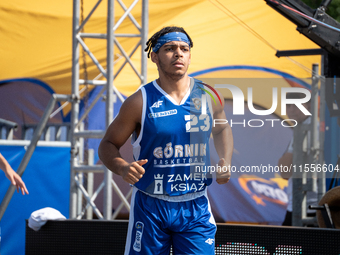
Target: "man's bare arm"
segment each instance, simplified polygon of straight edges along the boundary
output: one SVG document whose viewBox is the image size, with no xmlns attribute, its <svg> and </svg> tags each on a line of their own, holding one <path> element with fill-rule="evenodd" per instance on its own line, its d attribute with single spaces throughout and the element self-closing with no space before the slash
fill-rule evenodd
<svg viewBox="0 0 340 255">
<path fill-rule="evenodd" d="M 125 100 L 121 107 L 120 112 L 108 128 L 105 135 L 100 144 L 98 151 L 99 157 L 105 166 L 110 170 L 118 175 L 122 176 L 125 181 L 131 184 L 138 182 L 145 172 L 144 168 L 142 167 L 148 160 L 140 160 L 135 162 L 129 163 L 123 159 L 119 151 L 120 147 L 125 143 L 134 131 L 138 129 L 141 121 L 142 109 L 143 104 L 141 91 L 140 90 Z"/>
<path fill-rule="evenodd" d="M 222 167 L 225 166 L 229 170 L 230 170 L 231 164 L 232 155 L 234 146 L 233 145 L 233 138 L 232 131 L 230 126 L 227 122 L 226 124 L 219 124 L 212 128 L 212 133 L 215 147 L 220 159 L 218 165 Z M 224 110 L 224 102 L 222 99 L 222 105 L 218 104 L 216 105 L 212 105 L 213 109 L 214 115 L 213 114 L 214 119 L 227 119 Z M 222 171 L 223 172 L 217 172 L 217 177 L 216 179 L 217 183 L 222 184 L 227 183 L 229 180 L 231 175 L 230 171 Z"/>
</svg>

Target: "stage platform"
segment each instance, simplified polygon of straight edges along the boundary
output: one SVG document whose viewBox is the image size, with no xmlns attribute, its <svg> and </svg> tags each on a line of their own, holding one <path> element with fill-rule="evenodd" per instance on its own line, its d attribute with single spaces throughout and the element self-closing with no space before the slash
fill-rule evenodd
<svg viewBox="0 0 340 255">
<path fill-rule="evenodd" d="M 216 255 L 235 254 L 263 254 L 288 255 L 292 254 L 325 255 L 340 255 L 340 230 L 334 229 L 305 228 L 269 226 L 245 225 L 223 224 L 217 224 L 217 232 L 215 240 L 215 247 Z M 49 221 L 37 232 L 29 228 L 26 221 L 26 237 L 25 254 L 28 255 L 63 255 L 70 254 L 74 255 L 78 254 L 101 255 L 108 254 L 117 255 L 124 254 L 125 241 L 128 223 L 127 221 L 76 220 L 67 220 L 63 221 Z"/>
</svg>

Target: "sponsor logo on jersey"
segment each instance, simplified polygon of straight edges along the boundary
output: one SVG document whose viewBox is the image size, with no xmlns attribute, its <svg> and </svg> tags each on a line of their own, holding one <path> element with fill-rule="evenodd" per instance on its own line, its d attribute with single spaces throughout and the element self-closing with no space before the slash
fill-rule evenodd
<svg viewBox="0 0 340 255">
<path fill-rule="evenodd" d="M 158 101 L 154 103 L 151 107 L 152 108 L 159 108 L 162 104 L 163 101 Z"/>
<path fill-rule="evenodd" d="M 171 110 L 161 112 L 149 113 L 148 116 L 150 118 L 156 118 L 169 116 L 178 114 L 177 113 L 177 110 L 175 109 Z"/>
<path fill-rule="evenodd" d="M 157 175 L 154 175 L 155 182 L 154 193 L 152 194 L 163 194 L 163 177 L 164 175 L 157 174 L 159 175 L 155 176 Z"/>
<path fill-rule="evenodd" d="M 171 192 L 178 192 L 178 191 L 182 192 L 186 191 L 193 192 L 199 192 L 204 190 L 206 185 L 205 186 L 205 181 L 207 181 L 207 176 L 206 174 L 194 173 L 195 174 L 191 173 L 189 175 L 183 174 L 172 175 L 168 175 L 168 183 L 170 183 L 170 188 Z"/>
<path fill-rule="evenodd" d="M 193 98 L 192 100 L 195 108 L 197 109 L 195 110 L 200 110 L 201 108 L 202 103 L 200 98 Z"/>
<path fill-rule="evenodd" d="M 169 144 L 168 142 L 164 148 L 160 147 L 156 147 L 153 151 L 153 155 L 157 158 L 164 158 L 162 157 L 168 158 L 172 158 L 173 156 L 176 158 L 188 157 L 199 156 L 206 156 L 207 143 L 184 144 L 186 145 L 182 146 L 184 145 L 174 145 L 170 142 Z"/>
</svg>

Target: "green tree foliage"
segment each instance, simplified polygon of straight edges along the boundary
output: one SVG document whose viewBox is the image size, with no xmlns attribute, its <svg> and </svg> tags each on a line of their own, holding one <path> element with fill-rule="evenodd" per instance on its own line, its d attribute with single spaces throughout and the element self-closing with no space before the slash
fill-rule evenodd
<svg viewBox="0 0 340 255">
<path fill-rule="evenodd" d="M 340 22 L 340 0 L 332 0 L 326 11 L 326 13 L 335 19 L 339 22 Z M 312 8 L 315 9 L 319 7 L 322 1 L 323 0 L 301 0 L 305 3 Z"/>
</svg>

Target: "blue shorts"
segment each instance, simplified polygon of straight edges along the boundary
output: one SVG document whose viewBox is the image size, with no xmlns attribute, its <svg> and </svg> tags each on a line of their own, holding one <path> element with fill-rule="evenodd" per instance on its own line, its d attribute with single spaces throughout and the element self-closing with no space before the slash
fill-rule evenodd
<svg viewBox="0 0 340 255">
<path fill-rule="evenodd" d="M 206 255 L 215 254 L 215 242 L 216 224 L 211 212 L 209 201 L 206 195 L 201 196 L 192 200 L 179 202 L 170 202 L 150 196 L 134 188 L 131 201 L 130 216 L 125 251 L 125 255 L 130 255 L 135 254 L 142 255 L 169 255 L 171 246 L 174 255 L 185 254 Z"/>
</svg>

